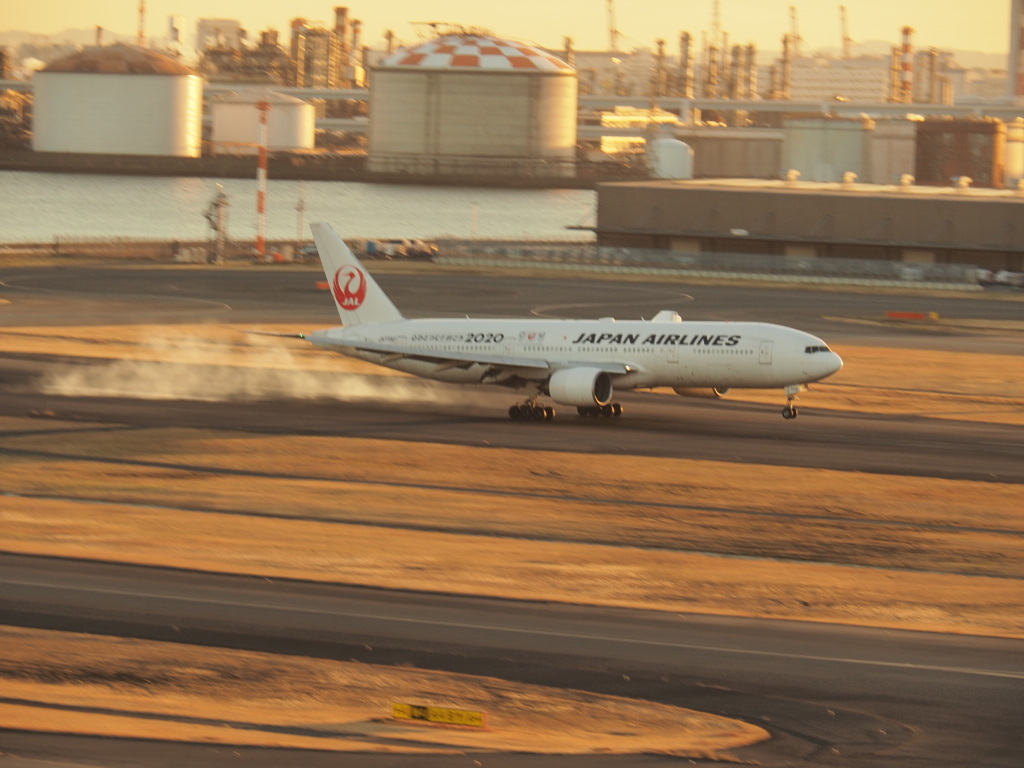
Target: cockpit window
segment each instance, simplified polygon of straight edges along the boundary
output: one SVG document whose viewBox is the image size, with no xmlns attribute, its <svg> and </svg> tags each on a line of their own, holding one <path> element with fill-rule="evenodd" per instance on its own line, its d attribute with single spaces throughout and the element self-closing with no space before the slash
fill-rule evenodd
<svg viewBox="0 0 1024 768">
<path fill-rule="evenodd" d="M 830 351 L 828 347 L 823 345 L 814 345 L 805 347 L 805 353 L 810 354 L 822 352 L 828 352 Z"/>
</svg>

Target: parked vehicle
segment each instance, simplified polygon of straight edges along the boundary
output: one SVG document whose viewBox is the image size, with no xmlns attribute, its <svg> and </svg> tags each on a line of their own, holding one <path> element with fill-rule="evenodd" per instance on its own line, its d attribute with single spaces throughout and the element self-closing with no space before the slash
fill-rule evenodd
<svg viewBox="0 0 1024 768">
<path fill-rule="evenodd" d="M 366 255 L 371 258 L 381 258 L 388 259 L 392 258 L 407 259 L 431 259 L 439 253 L 437 246 L 419 239 L 386 239 L 384 240 L 368 240 L 366 246 Z"/>
</svg>

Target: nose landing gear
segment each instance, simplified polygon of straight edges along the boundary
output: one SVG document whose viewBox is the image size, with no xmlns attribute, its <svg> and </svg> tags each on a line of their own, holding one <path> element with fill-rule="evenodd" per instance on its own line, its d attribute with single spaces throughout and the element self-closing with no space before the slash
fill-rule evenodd
<svg viewBox="0 0 1024 768">
<path fill-rule="evenodd" d="M 787 396 L 787 405 L 783 408 L 781 412 L 784 419 L 795 419 L 798 415 L 798 408 L 793 404 L 798 393 L 806 388 L 804 385 L 788 385 L 784 390 Z"/>
</svg>

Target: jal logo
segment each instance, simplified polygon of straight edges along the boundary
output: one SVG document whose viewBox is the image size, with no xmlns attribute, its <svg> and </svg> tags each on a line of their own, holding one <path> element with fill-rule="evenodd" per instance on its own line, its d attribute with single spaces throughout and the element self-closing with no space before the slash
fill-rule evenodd
<svg viewBox="0 0 1024 768">
<path fill-rule="evenodd" d="M 344 266 L 337 270 L 333 283 L 332 290 L 335 298 L 340 307 L 349 311 L 358 309 L 364 301 L 367 293 L 367 281 L 363 271 L 354 266 Z"/>
</svg>

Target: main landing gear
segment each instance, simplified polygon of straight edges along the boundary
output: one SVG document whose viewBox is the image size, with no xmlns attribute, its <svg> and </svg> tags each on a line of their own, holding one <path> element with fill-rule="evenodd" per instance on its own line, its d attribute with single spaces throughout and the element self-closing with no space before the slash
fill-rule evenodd
<svg viewBox="0 0 1024 768">
<path fill-rule="evenodd" d="M 529 400 L 521 404 L 515 404 L 510 407 L 508 413 L 511 420 L 525 420 L 550 421 L 555 417 L 556 413 L 553 407 L 549 406 L 541 406 L 537 404 L 535 400 Z"/>
<path fill-rule="evenodd" d="M 508 411 L 510 419 L 517 420 L 550 421 L 555 417 L 556 413 L 554 408 L 550 406 L 540 406 L 534 398 L 519 404 L 512 405 Z M 578 414 L 583 417 L 619 417 L 623 411 L 622 405 L 618 403 L 610 403 L 602 406 L 581 406 L 577 407 Z"/>
<path fill-rule="evenodd" d="M 579 416 L 602 417 L 620 417 L 624 409 L 620 403 L 610 403 L 602 406 L 578 406 L 577 411 Z"/>
</svg>

